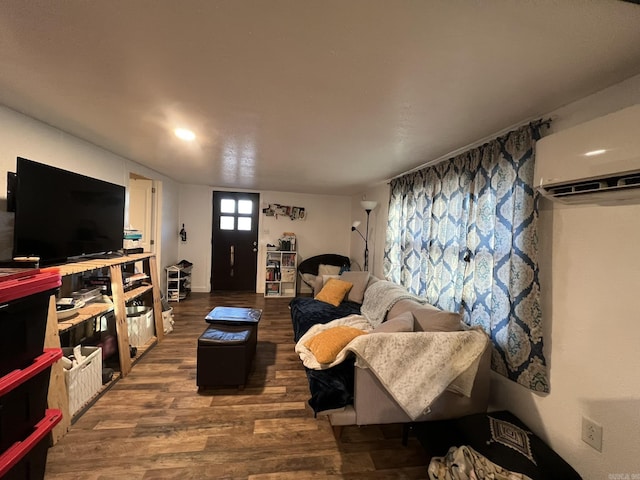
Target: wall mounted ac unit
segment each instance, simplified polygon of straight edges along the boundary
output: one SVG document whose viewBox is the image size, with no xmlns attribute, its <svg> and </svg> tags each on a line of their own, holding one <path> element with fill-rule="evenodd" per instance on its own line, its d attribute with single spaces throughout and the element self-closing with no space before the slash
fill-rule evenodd
<svg viewBox="0 0 640 480">
<path fill-rule="evenodd" d="M 640 104 L 638 104 L 542 138 L 536 144 L 535 185 L 542 195 L 552 200 L 568 204 L 603 204 L 640 203 Z"/>
</svg>

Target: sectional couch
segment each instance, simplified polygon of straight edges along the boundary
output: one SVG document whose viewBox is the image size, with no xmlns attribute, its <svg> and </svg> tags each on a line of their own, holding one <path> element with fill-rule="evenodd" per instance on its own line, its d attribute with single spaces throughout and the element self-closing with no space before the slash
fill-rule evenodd
<svg viewBox="0 0 640 480">
<path fill-rule="evenodd" d="M 404 288 L 362 272 L 347 272 L 337 275 L 325 275 L 317 280 L 313 297 L 296 297 L 290 302 L 290 306 L 296 349 L 305 366 L 311 394 L 309 404 L 316 415 L 326 415 L 338 435 L 342 426 L 395 423 L 406 423 L 448 419 L 486 411 L 489 397 L 490 343 L 484 332 L 466 327 L 458 313 L 443 311 L 410 294 Z M 337 346 L 331 345 L 337 352 L 336 361 L 324 358 L 325 364 L 316 360 L 317 340 L 351 328 L 362 331 L 353 338 L 340 339 Z M 335 284 L 341 285 L 337 295 L 322 295 L 326 291 L 335 290 Z"/>
</svg>

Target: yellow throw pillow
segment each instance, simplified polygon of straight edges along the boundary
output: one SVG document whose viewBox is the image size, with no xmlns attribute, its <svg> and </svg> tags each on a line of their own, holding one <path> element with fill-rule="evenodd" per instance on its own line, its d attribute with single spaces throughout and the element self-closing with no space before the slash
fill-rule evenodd
<svg viewBox="0 0 640 480">
<path fill-rule="evenodd" d="M 323 331 L 314 336 L 304 344 L 314 355 L 317 361 L 322 364 L 330 364 L 335 360 L 339 352 L 352 340 L 358 336 L 367 333 L 362 330 L 347 326 L 336 326 Z"/>
<path fill-rule="evenodd" d="M 334 278 L 329 278 L 315 298 L 317 300 L 325 302 L 338 307 L 354 284 Z"/>
</svg>

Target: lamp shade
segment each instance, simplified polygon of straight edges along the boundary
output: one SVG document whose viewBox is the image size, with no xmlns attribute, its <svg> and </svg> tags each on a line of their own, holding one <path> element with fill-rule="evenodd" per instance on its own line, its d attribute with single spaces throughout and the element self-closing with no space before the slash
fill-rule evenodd
<svg viewBox="0 0 640 480">
<path fill-rule="evenodd" d="M 358 227 L 361 223 L 361 222 L 357 220 L 355 221 L 354 221 L 352 225 L 352 229 L 354 229 Z"/>
<path fill-rule="evenodd" d="M 364 200 L 359 203 L 361 203 L 361 207 L 366 210 L 373 210 L 375 209 L 377 205 L 377 201 L 368 201 Z"/>
</svg>

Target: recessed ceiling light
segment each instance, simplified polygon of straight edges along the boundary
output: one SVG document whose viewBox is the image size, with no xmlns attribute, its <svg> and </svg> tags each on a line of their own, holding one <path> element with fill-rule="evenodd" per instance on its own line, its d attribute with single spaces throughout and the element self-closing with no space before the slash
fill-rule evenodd
<svg viewBox="0 0 640 480">
<path fill-rule="evenodd" d="M 195 138 L 195 133 L 187 129 L 181 128 L 176 128 L 174 131 L 175 135 L 179 138 L 186 141 L 193 141 Z"/>
<path fill-rule="evenodd" d="M 598 150 L 593 150 L 585 153 L 584 155 L 587 156 L 595 156 L 600 155 L 606 152 L 608 150 L 602 149 L 596 149 Z"/>
</svg>

